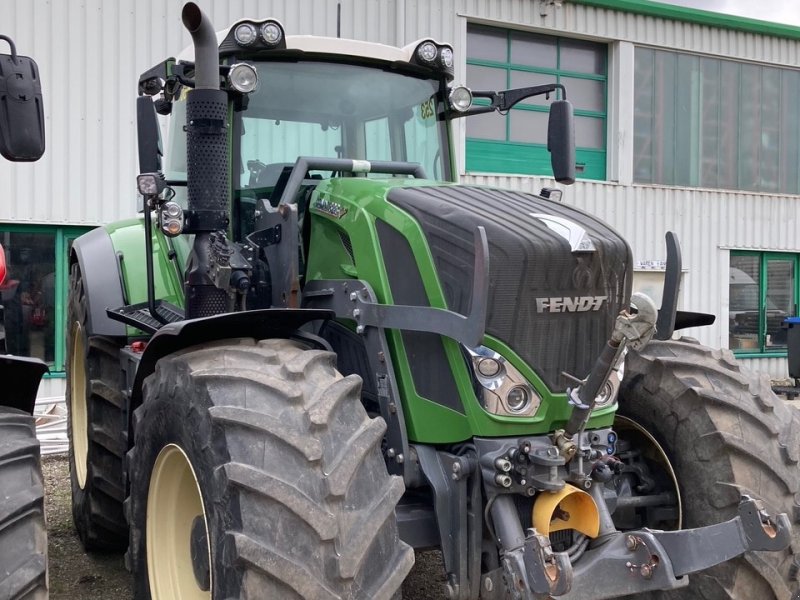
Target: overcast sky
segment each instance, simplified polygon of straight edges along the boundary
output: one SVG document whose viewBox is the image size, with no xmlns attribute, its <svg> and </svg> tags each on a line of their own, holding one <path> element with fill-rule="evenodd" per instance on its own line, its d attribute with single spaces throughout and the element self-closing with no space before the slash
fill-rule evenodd
<svg viewBox="0 0 800 600">
<path fill-rule="evenodd" d="M 666 0 L 656 0 L 662 2 L 730 14 L 779 23 L 800 26 L 800 0 Z"/>
</svg>

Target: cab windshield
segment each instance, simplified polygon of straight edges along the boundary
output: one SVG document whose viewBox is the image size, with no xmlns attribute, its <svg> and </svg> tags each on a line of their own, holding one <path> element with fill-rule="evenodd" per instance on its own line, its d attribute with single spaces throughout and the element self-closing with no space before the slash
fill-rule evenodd
<svg viewBox="0 0 800 600">
<path fill-rule="evenodd" d="M 253 93 L 236 101 L 233 113 L 232 148 L 233 226 L 236 239 L 252 230 L 255 208 L 260 201 L 275 204 L 278 200 L 281 178 L 300 156 L 381 161 L 401 161 L 421 164 L 428 179 L 451 180 L 448 132 L 440 97 L 438 80 L 425 79 L 372 67 L 324 62 L 254 62 L 259 76 L 259 86 Z M 173 104 L 169 128 L 169 144 L 166 155 L 166 177 L 175 187 L 175 200 L 186 206 L 186 167 L 185 100 Z M 309 183 L 335 175 L 329 172 L 310 173 Z"/>
<path fill-rule="evenodd" d="M 286 164 L 292 164 L 298 156 L 415 162 L 421 164 L 428 178 L 449 179 L 449 158 L 446 154 L 446 133 L 444 121 L 437 118 L 440 111 L 438 98 L 439 82 L 369 67 L 325 62 L 255 62 L 261 84 L 247 99 L 246 108 L 234 114 L 234 159 L 239 161 L 239 179 L 233 183 L 236 189 L 260 186 L 259 178 L 269 179 Z"/>
</svg>

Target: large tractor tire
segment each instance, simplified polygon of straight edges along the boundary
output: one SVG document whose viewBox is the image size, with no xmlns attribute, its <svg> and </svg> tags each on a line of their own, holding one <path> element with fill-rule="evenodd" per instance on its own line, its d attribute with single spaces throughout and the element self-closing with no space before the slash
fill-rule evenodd
<svg viewBox="0 0 800 600">
<path fill-rule="evenodd" d="M 191 348 L 159 360 L 155 373 L 145 380 L 142 406 L 135 411 L 134 446 L 129 454 L 131 538 L 128 562 L 134 573 L 136 598 L 157 600 L 215 598 L 381 599 L 394 597 L 414 562 L 413 550 L 399 540 L 394 509 L 404 490 L 401 478 L 389 476 L 379 449 L 386 426 L 382 419 L 369 419 L 360 402 L 360 379 L 354 376 L 342 377 L 335 369 L 334 353 L 306 349 L 294 341 L 236 339 Z"/>
<path fill-rule="evenodd" d="M 16 409 L 0 406 L 0 598 L 4 600 L 40 600 L 48 598 L 47 561 L 47 536 L 44 511 L 44 491 L 40 460 L 40 447 L 35 432 L 34 418 L 29 414 Z"/>
<path fill-rule="evenodd" d="M 121 390 L 118 352 L 121 344 L 112 339 L 87 334 L 87 299 L 78 263 L 71 267 L 68 306 L 67 373 L 66 403 L 68 411 L 69 456 L 73 519 L 82 544 L 87 551 L 122 551 L 128 546 L 128 530 L 123 510 L 126 491 L 122 464 L 127 449 L 127 432 L 125 427 L 124 400 Z"/>
<path fill-rule="evenodd" d="M 652 446 L 661 450 L 669 462 L 679 489 L 683 528 L 692 528 L 724 521 L 736 515 L 741 491 L 762 500 L 766 509 L 772 513 L 786 512 L 795 522 L 800 514 L 800 412 L 786 405 L 773 393 L 766 377 L 755 375 L 739 365 L 730 351 L 710 349 L 688 339 L 678 341 L 652 342 L 641 351 L 628 353 L 620 396 L 620 415 L 629 420 L 624 425 L 644 431 L 642 439 L 652 436 Z M 782 552 L 754 552 L 689 576 L 689 587 L 678 591 L 654 593 L 652 597 L 703 600 L 731 599 L 788 600 L 797 589 L 799 559 L 794 555 L 800 548 L 800 525 L 794 526 L 792 547 Z"/>
</svg>

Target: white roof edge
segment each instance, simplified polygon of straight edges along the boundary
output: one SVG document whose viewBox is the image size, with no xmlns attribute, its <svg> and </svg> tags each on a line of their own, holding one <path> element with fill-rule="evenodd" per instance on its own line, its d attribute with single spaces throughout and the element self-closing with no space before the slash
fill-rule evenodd
<svg viewBox="0 0 800 600">
<path fill-rule="evenodd" d="M 286 34 L 286 48 L 322 54 L 333 54 L 371 58 L 392 62 L 397 61 L 410 62 L 417 46 L 424 41 L 430 40 L 439 45 L 444 45 L 432 38 L 422 38 L 400 48 L 379 43 L 348 39 L 309 35 L 290 35 Z M 218 45 L 225 39 L 230 31 L 241 22 L 258 22 L 266 19 L 240 19 L 226 29 L 217 31 L 216 34 Z M 190 45 L 179 53 L 176 58 L 177 60 L 194 61 L 194 47 Z"/>
</svg>

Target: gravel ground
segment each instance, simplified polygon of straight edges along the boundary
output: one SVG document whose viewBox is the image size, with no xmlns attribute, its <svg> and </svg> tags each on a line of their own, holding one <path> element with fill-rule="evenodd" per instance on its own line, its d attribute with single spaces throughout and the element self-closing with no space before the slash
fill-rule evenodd
<svg viewBox="0 0 800 600">
<path fill-rule="evenodd" d="M 50 595 L 51 600 L 107 600 L 112 598 L 121 600 L 132 597 L 132 578 L 124 567 L 123 554 L 87 554 L 83 550 L 72 523 L 68 461 L 66 456 L 45 456 L 42 462 L 46 496 L 46 514 L 48 530 Z"/>
<path fill-rule="evenodd" d="M 46 511 L 49 540 L 50 600 L 123 600 L 132 597 L 132 578 L 124 566 L 123 554 L 87 554 L 83 550 L 72 523 L 68 462 L 66 456 L 46 456 L 42 461 L 46 492 Z M 435 552 L 417 553 L 417 563 L 403 586 L 403 598 L 409 600 L 443 600 L 442 583 L 444 579 L 440 552 Z"/>
</svg>

